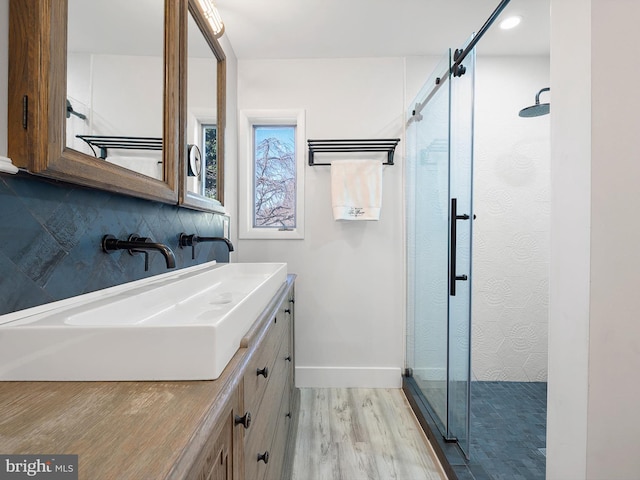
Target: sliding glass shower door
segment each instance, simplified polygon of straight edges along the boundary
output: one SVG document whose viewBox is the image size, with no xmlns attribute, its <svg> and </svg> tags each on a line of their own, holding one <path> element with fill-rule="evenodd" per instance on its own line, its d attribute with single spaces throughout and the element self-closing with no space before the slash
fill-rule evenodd
<svg viewBox="0 0 640 480">
<path fill-rule="evenodd" d="M 441 430 L 446 433 L 447 416 L 448 314 L 448 262 L 449 166 L 449 129 L 450 83 L 448 82 L 434 92 L 427 106 L 415 116 L 407 132 L 408 147 L 410 158 L 407 163 L 408 206 L 409 274 L 409 305 L 413 319 L 412 332 L 413 348 L 408 357 L 412 357 L 411 371 L 417 385 L 427 399 Z M 429 95 L 438 77 L 450 68 L 450 56 L 446 55 L 439 64 L 418 98 Z"/>
<path fill-rule="evenodd" d="M 473 116 L 475 77 L 475 50 L 471 50 L 464 62 L 466 73 L 460 77 L 451 77 L 450 154 L 450 194 L 451 198 L 450 221 L 451 229 L 449 242 L 450 246 L 449 339 L 449 435 L 456 438 L 463 451 L 468 454 L 469 450 L 469 440 L 471 356 L 471 296 L 473 209 Z"/>
<path fill-rule="evenodd" d="M 407 131 L 408 150 L 407 167 L 408 299 L 408 320 L 407 363 L 415 384 L 424 398 L 434 420 L 447 440 L 457 441 L 464 452 L 468 454 L 469 430 L 471 271 L 472 206 L 472 152 L 473 98 L 475 59 L 472 51 L 465 60 L 466 74 L 457 77 L 451 76 L 452 54 L 448 52 L 418 95 Z"/>
</svg>

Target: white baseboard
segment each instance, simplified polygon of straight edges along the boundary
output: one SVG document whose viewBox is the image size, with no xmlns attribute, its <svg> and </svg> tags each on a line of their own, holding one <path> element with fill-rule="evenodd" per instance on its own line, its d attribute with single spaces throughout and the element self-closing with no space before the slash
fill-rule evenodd
<svg viewBox="0 0 640 480">
<path fill-rule="evenodd" d="M 297 366 L 295 370 L 296 380 L 296 386 L 302 388 L 402 388 L 402 373 L 400 368 L 388 367 L 305 367 Z"/>
</svg>

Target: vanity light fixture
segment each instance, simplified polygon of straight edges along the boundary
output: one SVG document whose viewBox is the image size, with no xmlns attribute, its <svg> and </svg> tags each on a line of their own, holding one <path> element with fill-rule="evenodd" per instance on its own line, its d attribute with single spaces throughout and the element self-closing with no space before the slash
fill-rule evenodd
<svg viewBox="0 0 640 480">
<path fill-rule="evenodd" d="M 209 22 L 213 30 L 215 37 L 218 38 L 224 33 L 224 25 L 221 18 L 219 13 L 213 1 L 214 0 L 198 0 L 204 12 L 205 16 Z"/>
<path fill-rule="evenodd" d="M 518 15 L 514 15 L 506 18 L 500 23 L 500 28 L 504 30 L 508 30 L 514 28 L 521 23 L 522 19 L 522 17 Z"/>
</svg>

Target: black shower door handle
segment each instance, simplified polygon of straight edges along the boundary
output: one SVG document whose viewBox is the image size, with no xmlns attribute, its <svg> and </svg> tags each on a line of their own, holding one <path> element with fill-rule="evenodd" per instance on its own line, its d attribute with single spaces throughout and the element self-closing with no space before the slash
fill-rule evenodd
<svg viewBox="0 0 640 480">
<path fill-rule="evenodd" d="M 450 273 L 449 271 L 450 288 L 449 292 L 451 297 L 456 295 L 456 281 L 460 280 L 464 281 L 468 280 L 467 275 L 457 275 L 456 271 L 457 253 L 457 220 L 469 220 L 469 214 L 457 215 L 457 198 L 451 198 L 451 204 L 450 239 L 451 251 L 450 256 Z"/>
</svg>

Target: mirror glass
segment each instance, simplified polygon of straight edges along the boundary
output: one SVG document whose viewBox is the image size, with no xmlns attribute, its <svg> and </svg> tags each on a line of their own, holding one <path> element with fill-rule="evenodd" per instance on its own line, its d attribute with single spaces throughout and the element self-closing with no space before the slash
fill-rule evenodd
<svg viewBox="0 0 640 480">
<path fill-rule="evenodd" d="M 163 181 L 162 151 L 164 64 L 163 52 L 164 38 L 164 0 L 68 0 L 66 146 L 153 178 Z"/>
<path fill-rule="evenodd" d="M 189 193 L 202 196 L 212 200 L 220 200 L 217 183 L 218 177 L 218 160 L 217 75 L 218 61 L 208 42 L 194 19 L 191 10 L 188 17 L 187 64 L 187 133 L 186 137 L 188 146 L 186 166 L 187 171 L 186 186 Z M 199 150 L 201 160 L 199 164 L 195 158 L 197 154 L 194 147 Z"/>
</svg>

